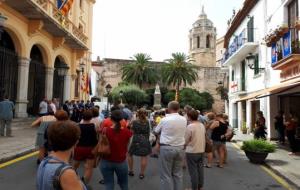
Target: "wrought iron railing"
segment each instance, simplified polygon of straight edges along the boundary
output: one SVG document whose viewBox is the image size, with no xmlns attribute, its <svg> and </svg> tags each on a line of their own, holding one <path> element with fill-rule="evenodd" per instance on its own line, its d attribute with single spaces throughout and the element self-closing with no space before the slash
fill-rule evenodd
<svg viewBox="0 0 300 190">
<path fill-rule="evenodd" d="M 71 34 L 85 45 L 87 45 L 87 42 L 88 38 L 79 27 L 76 26 L 72 21 L 62 14 L 60 10 L 56 7 L 55 3 L 50 0 L 30 0 L 33 2 L 39 7 L 48 15 L 55 20 L 57 24 L 58 24 L 67 31 Z"/>
</svg>

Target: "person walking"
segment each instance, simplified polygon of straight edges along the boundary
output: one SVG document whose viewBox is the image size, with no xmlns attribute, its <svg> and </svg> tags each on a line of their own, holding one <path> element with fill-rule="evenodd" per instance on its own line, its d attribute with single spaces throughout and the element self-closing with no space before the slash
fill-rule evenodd
<svg viewBox="0 0 300 190">
<path fill-rule="evenodd" d="M 154 130 L 156 134 L 160 134 L 160 153 L 159 157 L 160 173 L 160 189 L 165 190 L 183 190 L 183 173 L 182 164 L 184 157 L 184 152 L 183 148 L 185 143 L 185 137 L 184 139 L 187 123 L 186 118 L 178 114 L 180 107 L 178 101 L 173 101 L 168 104 L 168 113 L 164 119 L 163 117 L 158 125 Z"/>
<path fill-rule="evenodd" d="M 39 107 L 39 115 L 40 117 L 44 116 L 48 114 L 48 102 L 46 97 L 40 102 Z"/>
<path fill-rule="evenodd" d="M 79 167 L 81 162 L 83 161 L 85 162 L 84 169 L 84 174 L 82 178 L 81 178 L 84 183 L 88 184 L 92 176 L 94 166 L 95 162 L 95 157 L 93 153 L 92 152 L 94 148 L 97 144 L 98 142 L 96 129 L 94 123 L 91 122 L 92 118 L 93 118 L 93 114 L 91 110 L 85 110 L 83 113 L 83 122 L 80 123 L 79 128 L 80 126 L 81 135 L 78 143 L 76 147 L 75 146 L 74 157 L 74 161 L 73 166 L 76 171 Z"/>
<path fill-rule="evenodd" d="M 206 129 L 206 142 L 205 151 L 207 158 L 207 164 L 205 164 L 206 169 L 207 168 L 211 168 L 212 167 L 213 157 L 213 142 L 211 138 L 212 132 L 211 125 L 214 123 L 216 115 L 212 112 L 208 112 L 206 116 L 207 117 L 207 121 L 205 125 Z M 200 119 L 199 121 L 202 123 Z"/>
<path fill-rule="evenodd" d="M 266 139 L 266 134 L 267 134 L 265 130 L 266 128 L 265 123 L 265 119 L 263 115 L 263 112 L 262 111 L 258 111 L 257 114 L 257 119 L 255 125 L 254 138 L 257 139 Z"/>
<path fill-rule="evenodd" d="M 151 154 L 151 145 L 149 140 L 150 132 L 150 126 L 149 122 L 147 118 L 147 114 L 146 109 L 142 108 L 138 110 L 137 115 L 137 120 L 133 121 L 130 127 L 133 133 L 133 136 L 131 144 L 129 150 L 128 163 L 129 167 L 129 171 L 128 175 L 130 176 L 134 176 L 133 168 L 133 164 L 134 160 L 133 159 L 133 155 L 141 157 L 141 168 L 139 176 L 140 179 L 143 179 L 145 176 L 145 172 L 147 165 L 147 156 Z"/>
<path fill-rule="evenodd" d="M 48 130 L 48 134 L 49 140 L 53 149 L 50 155 L 43 160 L 40 165 L 37 172 L 37 190 L 54 190 L 58 189 L 69 190 L 87 190 L 83 183 L 79 180 L 75 171 L 69 163 L 69 161 L 74 150 L 75 146 L 78 141 L 80 137 L 80 130 L 76 123 L 69 121 L 58 121 L 49 126 Z"/>
<path fill-rule="evenodd" d="M 279 111 L 277 115 L 274 119 L 275 119 L 275 123 L 274 123 L 276 131 L 277 130 L 279 141 L 279 143 L 284 144 L 285 142 L 285 127 L 284 123 L 283 112 L 281 111 Z"/>
<path fill-rule="evenodd" d="M 291 151 L 290 153 L 289 151 L 289 155 L 295 155 L 297 151 L 296 139 L 295 139 L 297 124 L 296 126 L 296 122 L 292 115 L 293 114 L 290 114 L 285 117 L 286 133 L 289 143 Z"/>
<path fill-rule="evenodd" d="M 47 129 L 49 125 L 56 121 L 56 119 L 54 115 L 54 112 L 51 110 L 48 114 L 40 117 L 34 121 L 31 125 L 31 127 L 38 127 L 36 138 L 36 142 L 35 144 L 39 151 L 38 155 L 37 164 L 41 164 L 39 163 L 43 160 L 47 153 L 47 151 L 45 147 L 45 139 L 44 137 Z"/>
<path fill-rule="evenodd" d="M 0 102 L 0 136 L 5 136 L 5 130 L 6 132 L 6 136 L 9 137 L 13 137 L 11 133 L 11 124 L 13 117 L 14 103 L 7 98 L 9 97 L 5 97 L 3 101 Z"/>
<path fill-rule="evenodd" d="M 204 171 L 203 164 L 204 160 L 205 144 L 205 139 L 206 131 L 204 125 L 198 121 L 199 113 L 195 110 L 191 110 L 187 112 L 188 119 L 190 123 L 187 127 L 185 134 L 185 144 L 186 160 L 189 173 L 191 179 L 192 189 L 193 190 L 202 190 L 203 186 L 204 178 Z"/>
<path fill-rule="evenodd" d="M 219 159 L 219 162 L 217 166 L 220 168 L 223 168 L 224 166 L 225 159 L 226 143 L 226 135 L 228 127 L 227 121 L 226 123 L 223 118 L 223 114 L 219 114 L 217 115 L 216 116 L 216 121 L 214 121 L 213 125 L 212 123 L 210 128 L 212 129 L 211 139 L 213 140 L 213 149 L 217 151 Z"/>
<path fill-rule="evenodd" d="M 105 190 L 114 190 L 115 183 L 114 180 L 114 174 L 116 173 L 119 186 L 121 190 L 128 190 L 128 166 L 126 161 L 127 149 L 130 139 L 132 135 L 131 131 L 125 127 L 120 126 L 123 119 L 123 114 L 121 110 L 116 110 L 111 112 L 111 119 L 114 124 L 110 127 L 106 127 L 102 129 L 102 133 L 105 134 L 109 142 L 110 150 L 111 154 L 103 157 L 100 163 L 100 169 L 104 179 Z"/>
</svg>

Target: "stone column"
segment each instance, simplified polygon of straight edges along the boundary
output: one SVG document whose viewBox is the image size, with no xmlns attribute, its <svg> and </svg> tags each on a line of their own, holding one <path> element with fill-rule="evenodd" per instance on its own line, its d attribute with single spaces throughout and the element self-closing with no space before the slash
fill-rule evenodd
<svg viewBox="0 0 300 190">
<path fill-rule="evenodd" d="M 71 86 L 71 75 L 67 74 L 68 75 L 64 76 L 64 95 L 63 97 L 64 101 L 69 100 L 70 100 L 71 96 L 70 97 L 71 93 L 70 94 Z"/>
<path fill-rule="evenodd" d="M 53 93 L 53 82 L 54 72 L 54 68 L 48 67 L 46 67 L 46 80 L 45 93 L 45 97 L 50 100 L 52 99 Z"/>
<path fill-rule="evenodd" d="M 27 106 L 28 102 L 27 98 L 28 92 L 28 79 L 29 71 L 30 59 L 21 57 L 20 59 L 19 57 L 18 74 L 17 94 L 17 97 L 15 109 L 15 116 L 18 118 L 25 118 L 28 116 L 27 111 Z"/>
</svg>

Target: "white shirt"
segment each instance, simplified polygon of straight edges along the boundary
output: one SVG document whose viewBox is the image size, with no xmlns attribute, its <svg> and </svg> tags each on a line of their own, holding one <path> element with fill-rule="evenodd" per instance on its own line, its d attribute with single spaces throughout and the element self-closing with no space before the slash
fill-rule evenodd
<svg viewBox="0 0 300 190">
<path fill-rule="evenodd" d="M 184 139 L 187 123 L 187 122 L 186 118 L 182 116 L 177 113 L 173 113 L 171 114 L 167 114 L 166 117 L 162 118 L 159 124 L 158 125 L 155 129 L 155 133 L 161 133 L 160 139 L 160 143 L 172 146 L 183 146 L 185 143 L 185 137 Z"/>
<path fill-rule="evenodd" d="M 52 110 L 54 113 L 55 114 L 57 110 L 56 111 L 56 107 L 54 103 L 51 103 L 50 106 Z"/>
<path fill-rule="evenodd" d="M 205 141 L 206 143 L 205 135 L 206 131 L 204 126 L 202 123 L 198 122 L 194 123 L 192 123 L 188 125 L 186 130 L 185 137 L 186 151 L 188 153 L 203 153 L 205 150 Z"/>
<path fill-rule="evenodd" d="M 39 108 L 39 112 L 40 114 L 44 114 L 48 113 L 48 106 L 47 102 L 43 101 L 41 103 L 40 101 Z"/>
</svg>

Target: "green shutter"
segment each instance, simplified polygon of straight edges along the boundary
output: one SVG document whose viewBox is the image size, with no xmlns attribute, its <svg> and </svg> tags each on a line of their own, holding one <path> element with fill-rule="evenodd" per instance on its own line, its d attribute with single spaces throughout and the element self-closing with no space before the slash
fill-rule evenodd
<svg viewBox="0 0 300 190">
<path fill-rule="evenodd" d="M 259 74 L 259 58 L 257 53 L 255 56 L 254 69 L 254 75 L 255 75 Z"/>
</svg>

